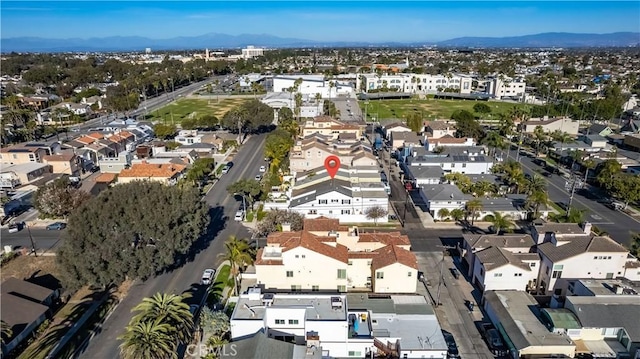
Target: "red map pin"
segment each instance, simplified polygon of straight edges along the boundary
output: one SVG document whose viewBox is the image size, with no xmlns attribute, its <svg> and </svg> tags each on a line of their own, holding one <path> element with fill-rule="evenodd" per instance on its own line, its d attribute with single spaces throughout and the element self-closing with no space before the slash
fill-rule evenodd
<svg viewBox="0 0 640 359">
<path fill-rule="evenodd" d="M 338 171 L 340 166 L 340 162 L 339 157 L 331 155 L 333 156 L 328 156 L 325 160 L 324 164 L 325 168 L 332 179 L 334 178 Z"/>
</svg>

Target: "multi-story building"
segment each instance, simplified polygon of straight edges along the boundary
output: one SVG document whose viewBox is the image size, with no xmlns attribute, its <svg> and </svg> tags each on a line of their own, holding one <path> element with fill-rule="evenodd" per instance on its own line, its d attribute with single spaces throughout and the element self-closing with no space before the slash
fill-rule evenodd
<svg viewBox="0 0 640 359">
<path fill-rule="evenodd" d="M 51 155 L 52 151 L 47 147 L 41 144 L 28 144 L 17 145 L 6 147 L 0 149 L 0 160 L 3 165 L 13 165 L 30 163 L 35 162 L 42 162 L 42 158 L 47 155 Z"/>
<path fill-rule="evenodd" d="M 241 51 L 242 53 L 242 57 L 245 59 L 250 59 L 256 57 L 264 56 L 264 48 L 257 48 L 254 46 L 246 46 L 248 47 L 242 49 Z"/>
<path fill-rule="evenodd" d="M 142 163 L 132 164 L 130 168 L 123 169 L 118 176 L 118 183 L 128 183 L 133 181 L 142 180 L 157 181 L 169 185 L 175 185 L 185 172 L 187 166 L 183 165 L 170 163 L 164 164 L 155 164 L 144 162 Z"/>
<path fill-rule="evenodd" d="M 275 75 L 272 79 L 273 87 L 272 92 L 291 92 L 297 86 L 297 92 L 314 97 L 319 94 L 321 98 L 331 98 L 340 95 L 350 95 L 354 92 L 352 86 L 347 82 L 336 79 L 328 79 L 321 75 L 293 75 L 289 76 L 283 75 Z"/>
<path fill-rule="evenodd" d="M 416 291 L 417 261 L 415 256 L 410 250 L 410 243 L 408 237 L 397 232 L 385 233 L 360 233 L 357 227 L 340 226 L 338 219 L 320 218 L 305 220 L 303 231 L 295 232 L 286 231 L 274 233 L 268 236 L 266 246 L 258 251 L 255 265 L 258 284 L 268 289 L 299 291 L 333 291 L 346 292 L 354 289 L 382 293 L 412 293 Z"/>
<path fill-rule="evenodd" d="M 352 141 L 344 141 L 339 138 L 334 140 L 329 136 L 325 136 L 314 134 L 301 139 L 297 140 L 289 154 L 290 171 L 295 172 L 300 172 L 312 170 L 323 166 L 326 158 L 332 155 L 337 156 L 342 164 L 352 167 L 367 166 L 374 166 L 379 165 L 375 156 L 374 156 L 370 147 L 359 141 L 357 141 L 354 137 Z"/>
<path fill-rule="evenodd" d="M 457 74 L 440 75 L 420 74 L 403 73 L 395 74 L 361 74 L 357 83 L 360 91 L 368 92 L 374 90 L 386 90 L 409 93 L 430 94 L 441 92 L 448 89 L 452 89 L 459 93 L 466 94 L 471 93 L 472 83 L 472 79 L 469 75 Z"/>
<path fill-rule="evenodd" d="M 485 81 L 484 88 L 486 93 L 497 99 L 512 98 L 523 98 L 525 95 L 526 82 L 521 78 L 511 78 L 504 76 L 498 76 Z"/>
<path fill-rule="evenodd" d="M 409 166 L 436 166 L 441 168 L 445 174 L 450 173 L 477 174 L 486 174 L 491 173 L 491 169 L 495 162 L 492 158 L 481 152 L 477 153 L 465 153 L 465 149 L 470 148 L 465 146 L 461 146 L 456 148 L 448 148 L 451 152 L 443 152 L 438 154 L 430 153 L 425 153 L 421 154 L 416 151 L 416 155 L 408 157 L 406 161 Z"/>
<path fill-rule="evenodd" d="M 302 138 L 314 134 L 318 134 L 331 137 L 333 139 L 337 139 L 339 135 L 351 133 L 355 135 L 358 139 L 362 137 L 364 129 L 364 125 L 348 124 L 330 117 L 328 116 L 318 116 L 305 122 L 301 127 L 300 131 Z"/>
<path fill-rule="evenodd" d="M 573 136 L 577 136 L 579 129 L 579 121 L 567 117 L 551 118 L 546 116 L 542 118 L 532 118 L 520 125 L 522 130 L 526 133 L 534 133 L 536 127 L 540 126 L 544 132 L 549 133 L 556 131 L 563 132 Z"/>
</svg>

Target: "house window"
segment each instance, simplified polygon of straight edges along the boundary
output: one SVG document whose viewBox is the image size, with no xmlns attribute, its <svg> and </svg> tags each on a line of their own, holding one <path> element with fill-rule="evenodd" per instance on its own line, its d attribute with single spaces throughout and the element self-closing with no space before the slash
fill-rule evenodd
<svg viewBox="0 0 640 359">
<path fill-rule="evenodd" d="M 327 204 L 327 200 L 323 200 L 321 199 L 317 201 L 319 202 L 317 203 L 322 204 Z"/>
<path fill-rule="evenodd" d="M 339 203 L 339 200 L 337 199 L 333 199 L 332 198 L 331 203 Z"/>
<path fill-rule="evenodd" d="M 348 199 L 344 199 L 343 201 L 342 199 L 342 204 L 350 204 L 351 202 L 352 201 Z"/>
<path fill-rule="evenodd" d="M 341 214 L 345 214 L 349 215 L 351 212 L 351 211 L 347 209 L 348 210 L 341 210 Z"/>
<path fill-rule="evenodd" d="M 291 325 L 298 325 L 299 323 L 299 321 L 297 320 L 290 320 L 292 319 L 288 320 L 288 324 Z"/>
<path fill-rule="evenodd" d="M 408 272 L 408 277 L 411 277 L 412 276 L 412 272 Z"/>
<path fill-rule="evenodd" d="M 286 271 L 286 277 L 291 278 L 289 277 L 293 277 L 293 271 Z"/>
<path fill-rule="evenodd" d="M 306 258 L 306 255 L 302 254 L 301 257 L 301 258 L 305 259 L 303 258 Z"/>
<path fill-rule="evenodd" d="M 285 324 L 285 320 L 281 319 L 276 319 L 275 322 L 275 324 L 279 325 L 283 325 Z"/>
<path fill-rule="evenodd" d="M 502 273 L 494 273 L 494 277 L 502 277 Z"/>
<path fill-rule="evenodd" d="M 533 261 L 531 264 L 530 262 L 530 267 L 535 267 L 536 265 L 535 261 L 534 263 Z"/>
<path fill-rule="evenodd" d="M 376 279 L 384 279 L 384 273 L 382 272 L 376 272 Z"/>
<path fill-rule="evenodd" d="M 348 265 L 353 265 L 353 262 L 352 261 L 348 261 Z"/>
<path fill-rule="evenodd" d="M 317 210 L 309 210 L 308 214 L 314 215 L 317 214 Z"/>
<path fill-rule="evenodd" d="M 316 291 L 315 292 L 319 291 L 319 286 L 317 285 L 313 285 L 312 287 L 312 291 Z"/>
<path fill-rule="evenodd" d="M 299 285 L 292 285 L 291 287 L 291 291 L 294 292 L 301 291 L 301 286 Z"/>
<path fill-rule="evenodd" d="M 299 258 L 299 255 L 295 255 L 295 258 Z"/>
<path fill-rule="evenodd" d="M 367 266 L 370 266 L 371 264 L 371 260 L 367 261 Z"/>
<path fill-rule="evenodd" d="M 349 351 L 348 354 L 349 357 L 362 357 L 361 351 Z"/>
<path fill-rule="evenodd" d="M 552 274 L 552 278 L 559 278 L 557 279 L 561 278 L 562 270 L 554 270 Z"/>
<path fill-rule="evenodd" d="M 346 279 L 346 269 L 338 269 L 337 272 L 337 278 L 340 279 Z"/>
<path fill-rule="evenodd" d="M 344 285 L 338 285 L 337 289 L 339 293 L 340 292 L 342 293 L 346 292 L 346 286 Z"/>
<path fill-rule="evenodd" d="M 521 277 L 522 275 L 522 273 L 515 273 L 514 276 L 517 277 Z"/>
</svg>

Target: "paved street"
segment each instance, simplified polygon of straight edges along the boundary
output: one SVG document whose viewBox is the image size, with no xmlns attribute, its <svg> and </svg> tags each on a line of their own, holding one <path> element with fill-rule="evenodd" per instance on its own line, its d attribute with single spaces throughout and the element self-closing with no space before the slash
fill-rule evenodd
<svg viewBox="0 0 640 359">
<path fill-rule="evenodd" d="M 16 233 L 9 233 L 7 228 L 2 228 L 0 233 L 2 246 L 10 245 L 13 249 L 20 247 L 31 248 L 31 242 L 29 236 L 29 231 L 30 230 L 35 246 L 39 253 L 42 251 L 50 251 L 59 246 L 61 242 L 60 239 L 65 230 L 59 231 L 55 230 L 49 231 L 41 227 L 39 228 L 30 228 L 29 230 L 25 228 Z"/>
<path fill-rule="evenodd" d="M 193 290 L 194 296 L 189 302 L 199 302 L 204 292 L 199 283 L 203 270 L 207 268 L 216 268 L 221 261 L 219 254 L 223 252 L 223 243 L 230 235 L 247 238 L 249 234 L 245 227 L 233 220 L 234 213 L 240 205 L 236 199 L 227 194 L 226 187 L 240 178 L 253 178 L 258 171 L 259 166 L 265 164 L 263 158 L 263 146 L 266 135 L 258 135 L 250 138 L 240 149 L 237 155 L 231 160 L 234 164 L 233 168 L 225 175 L 220 180 L 204 198 L 211 208 L 211 223 L 208 233 L 202 241 L 197 244 L 198 249 L 188 261 L 183 266 L 143 282 L 138 282 L 132 286 L 127 297 L 122 301 L 112 315 L 107 319 L 102 327 L 102 332 L 95 337 L 80 357 L 91 359 L 100 358 L 119 358 L 119 342 L 116 338 L 121 334 L 131 318 L 131 309 L 145 297 L 149 297 L 158 292 L 171 293 L 181 293 L 186 290 Z"/>
<path fill-rule="evenodd" d="M 630 231 L 640 231 L 640 221 L 620 211 L 616 211 L 598 202 L 593 190 L 584 190 L 582 191 L 576 191 L 573 199 L 572 206 L 586 211 L 584 218 L 600 229 L 608 233 L 613 239 L 622 244 L 628 246 L 631 238 Z M 549 183 L 548 190 L 549 198 L 554 202 L 569 202 L 570 193 L 565 188 L 566 178 L 555 174 L 550 177 L 545 177 Z M 533 174 L 543 169 L 533 162 L 531 157 L 520 156 L 519 161 L 522 165 L 526 173 Z M 511 159 L 516 159 L 516 150 L 511 150 L 509 155 Z"/>
</svg>

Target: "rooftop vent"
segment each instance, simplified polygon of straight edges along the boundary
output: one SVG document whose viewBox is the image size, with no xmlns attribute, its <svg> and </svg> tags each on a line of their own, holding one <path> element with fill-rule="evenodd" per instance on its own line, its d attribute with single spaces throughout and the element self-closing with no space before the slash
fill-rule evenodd
<svg viewBox="0 0 640 359">
<path fill-rule="evenodd" d="M 269 306 L 273 305 L 274 299 L 274 294 L 272 293 L 265 293 L 262 297 L 262 304 L 268 307 Z"/>
<path fill-rule="evenodd" d="M 339 297 L 331 297 L 331 305 L 333 309 L 342 308 L 342 299 Z"/>
</svg>

